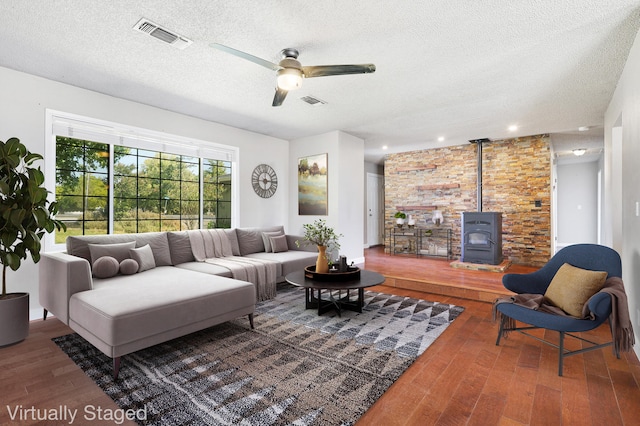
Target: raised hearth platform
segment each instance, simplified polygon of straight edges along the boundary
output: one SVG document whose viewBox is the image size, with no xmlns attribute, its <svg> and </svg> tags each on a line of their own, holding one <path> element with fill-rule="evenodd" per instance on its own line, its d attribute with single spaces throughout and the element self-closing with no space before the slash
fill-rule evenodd
<svg viewBox="0 0 640 426">
<path fill-rule="evenodd" d="M 463 262 L 459 260 L 454 261 L 450 263 L 451 267 L 456 268 L 470 270 L 497 272 L 504 273 L 511 265 L 511 261 L 506 259 L 501 262 L 501 263 L 496 265 L 472 263 L 468 262 Z"/>
</svg>

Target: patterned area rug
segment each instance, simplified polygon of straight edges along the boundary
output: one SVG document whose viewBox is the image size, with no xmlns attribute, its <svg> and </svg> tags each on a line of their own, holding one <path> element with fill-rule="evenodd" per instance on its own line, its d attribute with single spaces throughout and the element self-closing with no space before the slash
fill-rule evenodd
<svg viewBox="0 0 640 426">
<path fill-rule="evenodd" d="M 256 309 L 255 330 L 250 330 L 246 317 L 229 322 L 124 356 L 118 382 L 112 379 L 112 361 L 75 333 L 52 340 L 123 409 L 143 410 L 146 418 L 138 423 L 152 425 L 222 425 L 231 424 L 254 425 L 290 424 L 301 425 L 328 425 L 353 424 L 445 329 L 465 309 L 457 306 L 366 291 L 363 313 L 343 312 L 341 317 L 330 312 L 318 317 L 316 310 L 304 310 L 304 289 L 280 287 L 276 299 L 259 303 Z"/>
</svg>

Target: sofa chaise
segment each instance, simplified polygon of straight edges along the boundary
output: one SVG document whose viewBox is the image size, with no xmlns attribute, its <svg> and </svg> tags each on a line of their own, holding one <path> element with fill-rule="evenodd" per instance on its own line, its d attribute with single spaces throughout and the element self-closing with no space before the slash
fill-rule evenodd
<svg viewBox="0 0 640 426">
<path fill-rule="evenodd" d="M 41 257 L 39 291 L 45 319 L 49 311 L 102 352 L 113 359 L 113 376 L 117 379 L 121 356 L 248 314 L 251 329 L 256 300 L 274 297 L 275 283 L 268 282 L 260 289 L 258 284 L 236 276 L 255 278 L 258 274 L 243 274 L 234 266 L 246 264 L 249 269 L 265 265 L 277 282 L 283 281 L 286 274 L 314 263 L 317 256 L 314 247 L 298 248 L 295 242 L 299 237 L 284 234 L 283 226 L 266 228 L 246 228 L 81 236 L 68 236 L 66 252 L 43 253 Z M 233 265 L 231 269 L 222 265 Z"/>
</svg>

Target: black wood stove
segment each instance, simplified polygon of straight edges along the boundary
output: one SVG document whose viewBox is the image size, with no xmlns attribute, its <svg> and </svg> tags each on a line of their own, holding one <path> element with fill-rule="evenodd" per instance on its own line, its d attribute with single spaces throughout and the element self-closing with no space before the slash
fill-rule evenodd
<svg viewBox="0 0 640 426">
<path fill-rule="evenodd" d="M 502 212 L 463 212 L 461 221 L 462 235 L 462 255 L 461 260 L 464 262 L 498 265 L 502 262 Z"/>
</svg>

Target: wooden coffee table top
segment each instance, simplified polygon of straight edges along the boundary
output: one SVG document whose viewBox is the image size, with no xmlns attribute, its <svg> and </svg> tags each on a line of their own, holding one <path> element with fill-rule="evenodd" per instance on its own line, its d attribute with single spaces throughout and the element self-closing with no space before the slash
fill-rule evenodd
<svg viewBox="0 0 640 426">
<path fill-rule="evenodd" d="M 357 289 L 369 287 L 382 284 L 385 280 L 384 276 L 376 272 L 360 269 L 360 277 L 357 279 L 346 281 L 322 281 L 310 279 L 305 276 L 305 271 L 301 270 L 290 273 L 285 276 L 285 280 L 289 283 L 300 287 L 316 289 Z"/>
</svg>

